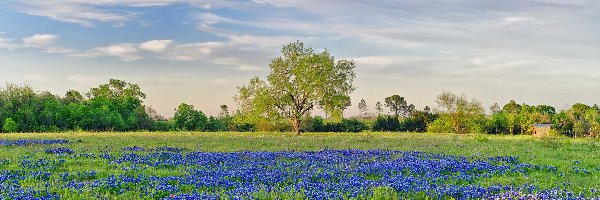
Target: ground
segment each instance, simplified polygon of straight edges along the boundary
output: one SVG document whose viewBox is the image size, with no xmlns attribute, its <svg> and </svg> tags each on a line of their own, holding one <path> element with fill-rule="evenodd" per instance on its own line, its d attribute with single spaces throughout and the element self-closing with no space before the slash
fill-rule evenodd
<svg viewBox="0 0 600 200">
<path fill-rule="evenodd" d="M 41 183 L 50 182 L 57 185 L 47 186 L 48 191 L 57 193 L 61 198 L 86 198 L 90 196 L 113 198 L 139 198 L 132 195 L 136 192 L 101 190 L 103 197 L 94 188 L 82 194 L 73 194 L 73 188 L 58 186 L 73 181 L 83 184 L 117 174 L 136 176 L 140 173 L 161 177 L 183 174 L 190 168 L 179 168 L 177 164 L 135 171 L 130 169 L 138 166 L 130 160 L 124 161 L 119 156 L 132 152 L 137 155 L 146 155 L 154 149 L 162 147 L 174 147 L 187 152 L 277 152 L 286 151 L 305 152 L 339 150 L 372 150 L 376 149 L 410 151 L 465 157 L 470 160 L 485 159 L 498 156 L 512 156 L 521 164 L 545 168 L 540 170 L 534 167 L 526 168 L 524 173 L 507 173 L 484 178 L 478 178 L 468 183 L 485 187 L 496 184 L 509 185 L 517 187 L 526 184 L 536 185 L 536 190 L 550 190 L 557 187 L 568 190 L 574 193 L 588 195 L 590 190 L 600 188 L 600 139 L 576 139 L 559 137 L 543 138 L 535 138 L 530 136 L 480 135 L 467 135 L 422 133 L 304 133 L 300 138 L 289 133 L 233 133 L 229 132 L 207 133 L 194 132 L 160 133 L 139 132 L 131 133 L 28 133 L 0 134 L 0 140 L 69 140 L 68 144 L 59 144 L 0 145 L 0 170 L 23 170 L 25 166 L 30 166 L 29 171 L 45 171 L 49 174 L 41 178 L 35 175 L 20 181 L 21 187 L 40 188 Z M 55 167 L 34 166 L 28 165 L 24 162 L 48 162 L 40 164 Z M 156 194 L 153 198 L 176 197 L 176 194 Z M 90 175 L 68 176 L 75 173 L 95 173 Z M 193 189 L 180 189 L 176 191 L 193 191 Z M 130 186 L 119 186 L 120 190 L 126 189 Z M 95 158 L 83 158 L 92 154 Z M 64 160 L 56 165 L 55 160 Z"/>
</svg>

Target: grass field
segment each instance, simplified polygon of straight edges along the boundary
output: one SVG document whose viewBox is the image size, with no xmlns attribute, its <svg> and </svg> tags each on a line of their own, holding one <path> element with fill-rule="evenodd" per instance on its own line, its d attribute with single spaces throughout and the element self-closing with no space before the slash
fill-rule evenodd
<svg viewBox="0 0 600 200">
<path fill-rule="evenodd" d="M 254 191 L 253 198 L 267 198 L 301 199 L 320 197 L 331 197 L 368 199 L 391 198 L 469 198 L 463 194 L 440 196 L 433 195 L 434 190 L 408 191 L 397 191 L 389 180 L 377 182 L 388 177 L 387 173 L 400 174 L 404 177 L 417 177 L 416 186 L 420 179 L 453 186 L 469 185 L 487 188 L 498 184 L 514 187 L 518 196 L 525 195 L 528 186 L 535 186 L 532 193 L 557 189 L 586 197 L 599 196 L 593 189 L 600 189 L 600 139 L 547 138 L 541 139 L 525 136 L 469 135 L 419 133 L 305 133 L 300 138 L 287 133 L 214 133 L 179 132 L 175 133 L 36 133 L 0 134 L 0 140 L 69 140 L 64 144 L 46 144 L 0 145 L 0 199 L 18 198 L 20 194 L 25 196 L 70 199 L 137 199 L 186 198 L 208 198 L 202 192 L 226 196 L 227 191 L 235 190 L 241 184 L 260 184 L 259 192 Z M 212 185 L 207 186 L 208 179 L 194 180 L 195 186 L 184 181 L 181 177 L 189 179 L 201 177 L 208 170 L 213 173 L 230 173 L 219 169 L 226 169 L 241 173 L 239 168 L 227 164 L 236 160 L 248 160 L 238 165 L 244 166 L 250 163 L 262 166 L 265 173 L 272 173 L 273 168 L 290 170 L 298 176 L 288 176 L 286 180 L 263 180 L 259 177 L 247 181 L 243 175 L 224 175 Z M 346 191 L 342 193 L 307 194 L 321 183 L 326 191 L 350 174 L 337 174 L 340 167 L 361 169 L 361 163 L 368 165 L 371 172 L 357 175 L 364 182 L 375 184 L 372 188 L 359 188 L 358 192 Z M 435 174 L 412 169 L 434 169 L 440 166 L 428 166 L 445 161 L 457 165 L 466 160 L 470 168 L 465 171 L 440 171 Z M 402 170 L 382 173 L 377 166 L 393 163 L 400 158 L 411 158 L 412 154 L 415 159 L 426 161 L 414 164 L 409 159 L 395 165 L 406 164 Z M 488 161 L 497 156 L 514 156 L 517 160 Z M 507 166 L 521 171 L 494 171 L 499 166 Z M 296 184 L 298 177 L 312 180 L 301 187 Z M 195 165 L 181 164 L 178 159 L 194 159 Z M 332 151 L 349 149 L 360 150 L 372 150 L 379 149 L 387 151 Z M 491 165 L 494 169 L 479 169 L 476 165 Z M 315 170 L 308 179 L 303 171 Z M 201 152 L 238 152 L 234 153 L 205 154 Z M 337 180 L 331 186 L 326 179 Z M 419 151 L 427 154 L 413 154 L 408 152 Z M 250 168 L 243 168 L 245 173 L 251 173 Z M 338 167 L 329 169 L 324 163 Z M 320 175 L 330 172 L 333 177 Z M 296 161 L 305 165 L 293 166 Z M 425 176 L 440 177 L 430 180 Z M 498 192 L 503 196 L 510 191 Z M 275 163 L 266 158 L 276 159 Z"/>
</svg>

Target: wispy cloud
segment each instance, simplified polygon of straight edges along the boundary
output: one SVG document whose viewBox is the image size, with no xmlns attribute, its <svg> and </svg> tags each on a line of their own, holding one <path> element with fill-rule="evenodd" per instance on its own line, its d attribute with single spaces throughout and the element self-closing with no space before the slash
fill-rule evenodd
<svg viewBox="0 0 600 200">
<path fill-rule="evenodd" d="M 131 43 L 122 43 L 120 44 L 115 44 L 107 46 L 97 47 L 86 51 L 82 53 L 77 53 L 71 54 L 72 56 L 88 58 L 107 56 L 117 57 L 124 61 L 133 61 L 138 60 L 143 58 L 139 53 L 137 46 Z"/>
<path fill-rule="evenodd" d="M 140 43 L 140 48 L 147 51 L 155 52 L 159 52 L 163 51 L 168 48 L 170 44 L 173 43 L 173 40 L 152 40 L 150 41 L 145 42 L 141 44 Z"/>
<path fill-rule="evenodd" d="M 23 38 L 22 40 L 25 46 L 31 47 L 35 47 L 37 48 L 52 45 L 55 43 L 58 38 L 58 36 L 57 35 L 43 34 L 35 34 L 35 35 Z"/>
</svg>

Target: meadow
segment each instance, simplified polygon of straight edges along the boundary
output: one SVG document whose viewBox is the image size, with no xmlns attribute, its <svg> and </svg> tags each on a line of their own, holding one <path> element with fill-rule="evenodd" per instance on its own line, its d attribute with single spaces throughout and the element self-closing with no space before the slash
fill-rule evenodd
<svg viewBox="0 0 600 200">
<path fill-rule="evenodd" d="M 73 132 L 69 133 L 20 133 L 0 134 L 0 199 L 407 199 L 478 199 L 515 198 L 538 199 L 587 199 L 600 197 L 600 152 L 600 139 L 577 139 L 562 137 L 536 138 L 529 136 L 414 133 L 305 133 L 299 137 L 286 133 L 188 132 L 139 132 L 123 133 L 101 132 Z"/>
</svg>

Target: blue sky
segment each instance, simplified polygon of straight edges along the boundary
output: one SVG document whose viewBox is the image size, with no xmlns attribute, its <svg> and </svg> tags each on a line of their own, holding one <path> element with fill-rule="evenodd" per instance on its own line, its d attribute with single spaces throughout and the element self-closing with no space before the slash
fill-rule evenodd
<svg viewBox="0 0 600 200">
<path fill-rule="evenodd" d="M 235 0 L 95 0 L 8 0 L 0 2 L 0 81 L 14 83 L 27 83 L 39 90 L 62 94 L 70 88 L 84 92 L 114 77 L 139 84 L 148 96 L 145 102 L 166 116 L 172 115 L 176 106 L 183 102 L 193 104 L 199 109 L 214 115 L 218 113 L 219 105 L 226 104 L 235 107 L 233 100 L 237 86 L 244 84 L 252 77 L 267 75 L 269 60 L 279 55 L 282 44 L 300 40 L 318 50 L 328 48 L 337 59 L 354 59 L 357 64 L 356 91 L 352 94 L 353 106 L 347 111 L 347 115 L 357 114 L 357 102 L 364 98 L 372 111 L 375 103 L 390 95 L 399 94 L 418 107 L 435 106 L 435 96 L 445 90 L 477 98 L 487 107 L 496 102 L 502 105 L 512 99 L 530 104 L 547 104 L 561 109 L 576 102 L 591 104 L 600 103 L 600 29 L 597 21 L 600 17 L 600 1 L 590 0 L 418 0 L 382 1 L 258 0 L 253 1 Z"/>
</svg>

